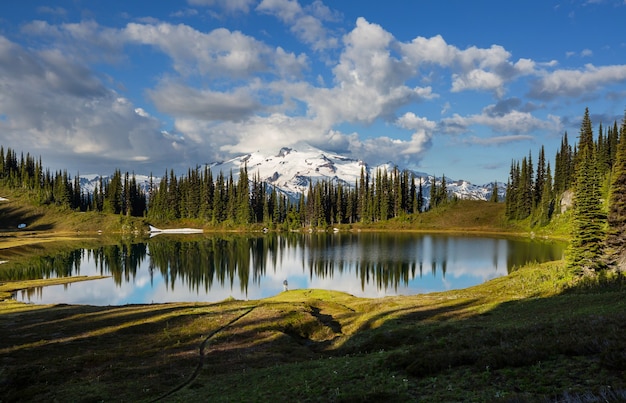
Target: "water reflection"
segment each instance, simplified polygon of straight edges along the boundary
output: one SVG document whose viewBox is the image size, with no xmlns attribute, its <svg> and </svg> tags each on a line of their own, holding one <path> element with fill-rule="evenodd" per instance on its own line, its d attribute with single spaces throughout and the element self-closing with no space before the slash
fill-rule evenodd
<svg viewBox="0 0 626 403">
<path fill-rule="evenodd" d="M 531 261 L 539 262 L 560 259 L 564 248 L 563 244 L 536 241 L 438 235 L 373 233 L 305 234 L 209 236 L 188 238 L 181 236 L 159 236 L 142 243 L 122 243 L 72 251 L 33 259 L 26 264 L 4 267 L 0 271 L 0 280 L 48 278 L 82 275 L 108 275 L 112 280 L 100 280 L 19 292 L 16 298 L 22 301 L 41 303 L 85 303 L 98 305 L 182 301 L 218 301 L 230 297 L 241 299 L 266 297 L 282 292 L 283 280 L 289 279 L 289 288 L 320 288 L 338 290 L 365 297 L 420 293 L 467 287 L 507 273 L 511 269 Z"/>
</svg>

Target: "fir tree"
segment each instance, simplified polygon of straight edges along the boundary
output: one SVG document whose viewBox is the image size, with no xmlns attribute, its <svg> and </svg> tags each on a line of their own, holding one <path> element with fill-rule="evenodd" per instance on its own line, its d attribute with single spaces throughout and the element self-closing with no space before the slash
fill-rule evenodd
<svg viewBox="0 0 626 403">
<path fill-rule="evenodd" d="M 492 202 L 496 203 L 499 201 L 498 198 L 498 188 L 497 181 L 494 181 L 492 185 L 492 190 L 489 201 Z"/>
<path fill-rule="evenodd" d="M 574 203 L 573 218 L 574 232 L 568 253 L 568 265 L 581 272 L 585 270 L 596 270 L 603 267 L 602 259 L 604 242 L 604 229 L 606 218 L 600 204 L 600 183 L 593 139 L 593 134 L 588 107 L 585 112 L 581 126 L 578 151 L 575 168 L 576 176 L 576 181 L 574 189 Z"/>
<path fill-rule="evenodd" d="M 240 170 L 236 194 L 237 199 L 236 202 L 237 207 L 236 218 L 236 222 L 239 224 L 249 224 L 251 216 L 250 207 L 250 198 L 249 183 L 247 171 L 247 165 L 240 169 Z"/>
<path fill-rule="evenodd" d="M 614 162 L 613 169 L 609 200 L 608 226 L 606 243 L 607 249 L 607 263 L 616 267 L 622 271 L 626 268 L 626 113 L 625 115 L 622 124 Z"/>
</svg>

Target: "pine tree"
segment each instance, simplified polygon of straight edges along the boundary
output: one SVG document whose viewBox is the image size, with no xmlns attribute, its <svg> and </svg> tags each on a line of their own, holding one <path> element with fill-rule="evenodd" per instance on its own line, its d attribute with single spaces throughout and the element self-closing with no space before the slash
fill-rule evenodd
<svg viewBox="0 0 626 403">
<path fill-rule="evenodd" d="M 419 180 L 417 197 L 416 198 L 416 211 L 419 213 L 423 212 L 425 200 L 424 199 L 423 188 L 422 179 L 420 176 Z"/>
<path fill-rule="evenodd" d="M 492 190 L 489 201 L 492 202 L 496 203 L 499 201 L 498 198 L 498 188 L 497 181 L 494 181 L 492 186 Z"/>
<path fill-rule="evenodd" d="M 214 224 L 222 223 L 226 218 L 225 209 L 226 211 L 225 179 L 222 172 L 220 171 L 217 177 L 215 184 L 215 190 L 214 194 L 212 211 L 213 213 L 212 220 Z"/>
<path fill-rule="evenodd" d="M 616 267 L 623 272 L 626 268 L 626 113 L 625 115 L 622 124 L 614 162 L 609 201 L 608 226 L 606 243 L 607 249 L 607 263 Z"/>
<path fill-rule="evenodd" d="M 574 191 L 574 203 L 573 218 L 574 232 L 567 259 L 569 266 L 581 272 L 585 270 L 597 270 L 603 267 L 602 257 L 605 236 L 604 229 L 606 218 L 601 208 L 600 197 L 600 182 L 593 138 L 593 133 L 588 108 L 586 108 L 581 126 L 578 151 L 575 168 L 576 176 Z"/>
<path fill-rule="evenodd" d="M 534 206 L 538 206 L 542 200 L 542 196 L 543 190 L 545 186 L 546 174 L 546 170 L 545 151 L 544 146 L 542 146 L 539 154 L 537 166 L 536 177 L 533 189 L 534 189 Z"/>
<path fill-rule="evenodd" d="M 439 202 L 439 204 L 444 204 L 448 202 L 448 195 L 447 184 L 445 176 L 445 174 L 443 174 L 440 186 L 438 188 L 438 196 L 437 198 Z"/>
<path fill-rule="evenodd" d="M 552 178 L 550 165 L 549 161 L 547 164 L 545 180 L 544 180 L 542 192 L 542 198 L 539 204 L 538 209 L 538 225 L 547 225 L 550 221 L 554 212 L 555 205 L 555 201 L 552 183 Z"/>
<path fill-rule="evenodd" d="M 114 174 L 109 182 L 105 184 L 104 199 L 103 206 L 103 210 L 108 213 L 119 214 L 122 210 L 122 184 L 121 173 L 119 170 L 115 170 Z"/>
<path fill-rule="evenodd" d="M 560 149 L 556 156 L 555 162 L 554 185 L 554 189 L 558 196 L 569 189 L 573 181 L 572 177 L 573 175 L 573 159 L 574 153 L 568 142 L 568 136 L 566 131 L 561 141 Z"/>
<path fill-rule="evenodd" d="M 247 166 L 242 167 L 244 168 L 240 168 L 239 179 L 237 185 L 236 198 L 237 196 L 236 205 L 237 209 L 236 216 L 236 222 L 239 224 L 248 224 L 251 218 L 250 203 L 250 198 L 249 183 L 247 171 Z"/>
</svg>

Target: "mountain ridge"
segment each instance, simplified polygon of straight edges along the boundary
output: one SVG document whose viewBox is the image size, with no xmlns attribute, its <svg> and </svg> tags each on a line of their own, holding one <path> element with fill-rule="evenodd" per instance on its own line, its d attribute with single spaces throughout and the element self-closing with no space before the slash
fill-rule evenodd
<svg viewBox="0 0 626 403">
<path fill-rule="evenodd" d="M 364 161 L 347 157 L 338 153 L 323 150 L 307 144 L 299 144 L 291 147 L 282 147 L 275 153 L 266 153 L 258 151 L 240 155 L 225 161 L 206 163 L 214 176 L 221 171 L 225 175 L 232 173 L 234 180 L 238 180 L 240 169 L 246 167 L 249 179 L 258 178 L 263 182 L 294 199 L 307 193 L 309 186 L 324 180 L 350 187 L 354 187 L 359 180 L 362 168 L 372 179 L 378 170 L 391 172 L 397 166 L 391 162 L 378 165 L 370 165 Z M 466 180 L 445 177 L 446 185 L 449 195 L 463 199 L 478 200 L 489 200 L 493 191 L 493 183 L 476 185 Z M 441 186 L 442 178 L 426 173 L 408 169 L 416 178 L 416 184 L 422 183 L 422 189 L 425 200 L 429 200 L 431 184 L 434 178 L 436 186 Z M 91 174 L 79 177 L 82 190 L 92 193 L 100 179 L 100 175 Z M 136 182 L 149 194 L 150 177 L 145 175 L 135 175 Z M 498 198 L 503 201 L 507 185 L 498 181 Z M 157 186 L 161 178 L 152 177 L 152 183 Z M 105 182 L 111 177 L 102 177 Z M 406 168 L 398 167 L 402 171 Z"/>
<path fill-rule="evenodd" d="M 377 170 L 385 170 L 389 173 L 397 166 L 391 162 L 378 165 L 370 165 L 362 160 L 353 159 L 334 152 L 325 151 L 307 144 L 303 144 L 295 147 L 282 147 L 275 155 L 268 155 L 257 151 L 239 156 L 226 161 L 209 164 L 213 171 L 232 172 L 236 178 L 241 167 L 247 166 L 248 177 L 253 177 L 258 174 L 261 180 L 289 195 L 295 197 L 307 192 L 309 185 L 321 180 L 328 180 L 352 187 L 359 181 L 362 167 L 373 178 Z M 464 179 L 456 180 L 445 177 L 448 194 L 464 199 L 481 200 L 489 200 L 493 191 L 493 183 L 482 185 L 475 185 Z M 442 178 L 426 173 L 408 169 L 416 178 L 416 183 L 422 182 L 423 192 L 425 199 L 429 199 L 431 183 L 434 177 L 437 186 L 442 185 Z M 506 184 L 497 182 L 499 200 L 504 200 Z M 405 169 L 398 166 L 401 171 Z"/>
</svg>

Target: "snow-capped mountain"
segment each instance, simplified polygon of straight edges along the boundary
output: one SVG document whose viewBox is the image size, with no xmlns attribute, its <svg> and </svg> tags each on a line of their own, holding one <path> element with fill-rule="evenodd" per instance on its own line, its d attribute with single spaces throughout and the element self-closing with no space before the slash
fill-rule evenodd
<svg viewBox="0 0 626 403">
<path fill-rule="evenodd" d="M 390 162 L 382 165 L 372 166 L 363 161 L 353 159 L 331 152 L 324 151 L 306 144 L 289 148 L 285 147 L 281 149 L 274 155 L 269 155 L 258 152 L 243 155 L 224 162 L 210 164 L 213 174 L 221 171 L 226 174 L 232 172 L 234 177 L 238 176 L 240 168 L 246 166 L 250 180 L 257 175 L 260 179 L 292 197 L 299 197 L 302 193 L 306 194 L 310 183 L 314 184 L 321 180 L 329 180 L 349 186 L 354 186 L 359 180 L 362 167 L 373 179 L 378 169 L 390 172 L 394 169 L 394 164 Z M 493 192 L 493 183 L 482 185 L 476 185 L 464 180 L 456 180 L 446 177 L 446 186 L 449 193 L 463 199 L 488 200 Z M 416 183 L 421 180 L 425 199 L 429 198 L 431 182 L 434 176 L 422 172 L 412 171 L 416 178 Z M 504 199 L 506 185 L 502 183 L 497 183 L 499 198 Z M 441 186 L 441 178 L 435 178 L 435 183 Z"/>
<path fill-rule="evenodd" d="M 291 196 L 297 197 L 301 194 L 307 192 L 310 183 L 314 184 L 321 180 L 329 180 L 349 186 L 353 186 L 359 180 L 362 167 L 368 169 L 367 164 L 362 161 L 351 159 L 334 153 L 323 151 L 308 145 L 302 145 L 295 148 L 282 148 L 274 155 L 267 155 L 259 152 L 243 155 L 224 162 L 210 164 L 213 173 L 220 171 L 226 173 L 233 172 L 234 176 L 238 176 L 240 168 L 246 166 L 249 178 L 259 177 L 263 181 Z"/>
<path fill-rule="evenodd" d="M 349 158 L 336 153 L 325 151 L 306 144 L 290 147 L 283 147 L 274 154 L 256 152 L 239 156 L 226 161 L 208 164 L 214 177 L 221 171 L 226 177 L 232 172 L 234 180 L 237 181 L 240 169 L 246 167 L 250 181 L 256 177 L 292 198 L 297 198 L 306 193 L 310 185 L 322 180 L 329 180 L 335 183 L 341 183 L 345 186 L 354 186 L 359 180 L 363 167 L 372 179 L 379 169 L 391 172 L 395 165 L 390 162 L 382 165 L 372 166 L 363 161 Z M 476 185 L 464 180 L 456 180 L 446 177 L 446 186 L 449 194 L 465 199 L 488 200 L 491 196 L 494 184 Z M 434 176 L 421 172 L 412 171 L 416 178 L 416 184 L 421 180 L 425 199 L 429 199 L 431 183 Z M 99 175 L 85 175 L 80 178 L 81 188 L 85 191 L 92 192 L 100 179 Z M 150 176 L 135 175 L 135 179 L 148 194 L 150 184 Z M 499 199 L 504 199 L 506 184 L 497 183 Z M 160 178 L 153 177 L 154 186 L 159 184 Z M 436 185 L 441 185 L 441 178 L 435 178 Z M 105 183 L 110 177 L 103 177 Z"/>
<path fill-rule="evenodd" d="M 100 188 L 100 179 L 101 175 L 97 174 L 91 174 L 87 175 L 81 175 L 79 179 L 80 186 L 82 191 L 86 193 L 93 193 L 96 187 Z M 148 194 L 150 187 L 150 177 L 145 175 L 135 175 L 135 182 Z M 112 175 L 108 175 L 106 176 L 102 176 L 102 181 L 104 185 L 111 179 Z M 153 177 L 153 181 L 155 186 L 159 184 L 160 178 Z"/>
</svg>

